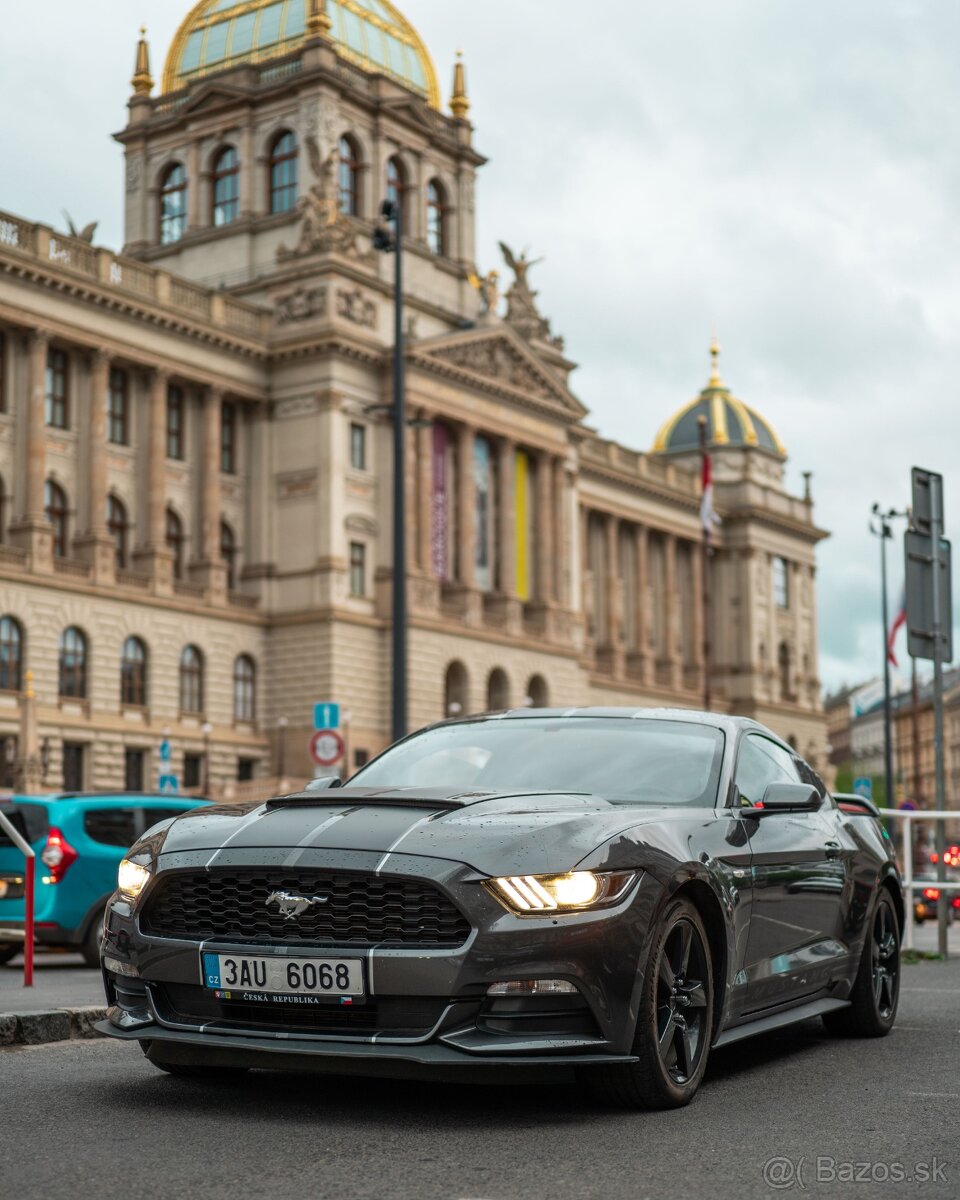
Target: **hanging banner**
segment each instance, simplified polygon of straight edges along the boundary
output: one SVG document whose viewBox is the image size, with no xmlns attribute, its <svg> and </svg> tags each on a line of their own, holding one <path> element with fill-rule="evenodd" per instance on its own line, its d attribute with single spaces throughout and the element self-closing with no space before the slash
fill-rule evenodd
<svg viewBox="0 0 960 1200">
<path fill-rule="evenodd" d="M 517 450 L 515 460 L 515 496 L 514 501 L 515 521 L 516 573 L 516 587 L 519 598 L 526 601 L 530 599 L 530 531 L 529 527 L 530 505 L 530 484 L 529 457 L 525 451 Z"/>
<path fill-rule="evenodd" d="M 449 543 L 450 539 L 449 516 L 449 432 L 443 424 L 433 424 L 432 501 L 432 566 L 434 575 L 442 581 L 449 581 Z"/>
<path fill-rule="evenodd" d="M 492 587 L 491 552 L 491 526 L 492 506 L 491 451 L 489 442 L 485 438 L 477 437 L 474 441 L 475 517 L 475 574 L 478 587 L 484 591 L 490 591 Z"/>
</svg>

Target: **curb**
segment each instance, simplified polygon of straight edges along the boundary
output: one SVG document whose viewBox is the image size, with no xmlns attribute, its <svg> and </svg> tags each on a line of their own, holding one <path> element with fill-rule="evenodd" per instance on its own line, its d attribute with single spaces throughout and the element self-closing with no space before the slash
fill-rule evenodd
<svg viewBox="0 0 960 1200">
<path fill-rule="evenodd" d="M 107 1009 L 103 1006 L 84 1006 L 70 1008 L 48 1009 L 0 1013 L 0 1046 L 17 1045 L 34 1045 L 72 1039 L 87 1039 L 100 1037 L 94 1027 L 95 1022 L 105 1018 Z"/>
</svg>

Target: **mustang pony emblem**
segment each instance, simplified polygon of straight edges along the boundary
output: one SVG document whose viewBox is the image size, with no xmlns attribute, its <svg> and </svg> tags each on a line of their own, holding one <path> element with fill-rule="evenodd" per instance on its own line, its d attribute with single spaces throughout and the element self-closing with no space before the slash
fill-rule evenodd
<svg viewBox="0 0 960 1200">
<path fill-rule="evenodd" d="M 284 891 L 275 891 L 267 897 L 265 904 L 277 903 L 281 915 L 288 920 L 297 918 L 310 907 L 327 902 L 328 896 L 319 896 L 307 897 Z"/>
</svg>

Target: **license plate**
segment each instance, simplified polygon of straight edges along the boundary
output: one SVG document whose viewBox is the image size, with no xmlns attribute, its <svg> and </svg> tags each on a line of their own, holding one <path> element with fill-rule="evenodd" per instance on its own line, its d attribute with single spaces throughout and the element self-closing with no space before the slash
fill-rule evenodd
<svg viewBox="0 0 960 1200">
<path fill-rule="evenodd" d="M 216 992 L 218 998 L 229 1001 L 266 1002 L 295 999 L 300 1002 L 349 1004 L 364 998 L 362 960 L 312 957 L 260 956 L 202 952 L 203 986 Z"/>
</svg>

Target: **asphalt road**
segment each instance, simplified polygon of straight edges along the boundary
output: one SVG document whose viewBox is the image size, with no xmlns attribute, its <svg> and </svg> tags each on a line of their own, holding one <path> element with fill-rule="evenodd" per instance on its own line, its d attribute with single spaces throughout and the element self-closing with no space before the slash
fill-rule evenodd
<svg viewBox="0 0 960 1200">
<path fill-rule="evenodd" d="M 960 1194 L 960 960 L 906 967 L 899 1022 L 892 1036 L 880 1041 L 834 1041 L 817 1022 L 715 1053 L 699 1097 L 686 1110 L 647 1114 L 604 1108 L 574 1085 L 543 1087 L 466 1087 L 255 1073 L 229 1085 L 175 1079 L 155 1071 L 135 1047 L 103 1040 L 0 1050 L 0 1196 L 28 1200 L 66 1191 L 77 1200 L 196 1196 L 250 1200 L 361 1200 L 639 1200 L 643 1197 L 765 1198 L 801 1189 L 772 1187 L 799 1167 L 805 1193 L 834 1197 L 953 1196 Z M 915 1182 L 886 1182 L 900 1163 L 911 1175 L 919 1162 L 939 1176 L 920 1190 Z M 870 1165 L 866 1180 L 841 1184 L 845 1163 Z"/>
</svg>

